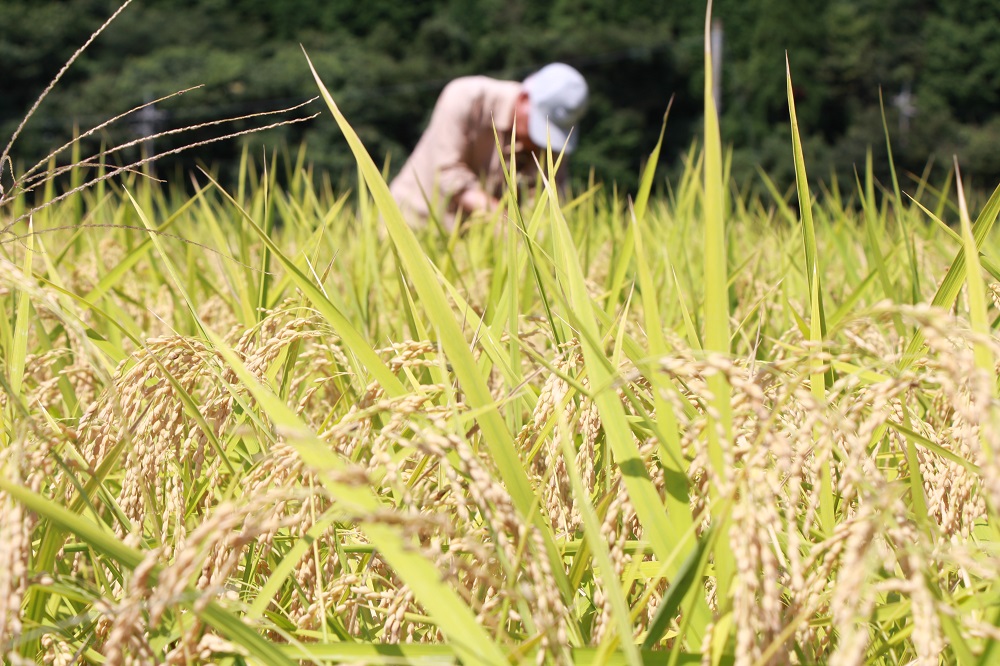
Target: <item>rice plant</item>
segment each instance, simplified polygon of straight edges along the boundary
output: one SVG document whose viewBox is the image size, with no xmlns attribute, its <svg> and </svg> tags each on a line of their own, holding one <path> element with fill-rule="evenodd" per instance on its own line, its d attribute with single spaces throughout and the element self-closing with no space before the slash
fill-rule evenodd
<svg viewBox="0 0 1000 666">
<path fill-rule="evenodd" d="M 811 191 L 791 94 L 788 107 L 798 186 L 790 200 L 764 175 L 770 197 L 746 196 L 728 186 L 726 158 L 711 96 L 711 53 L 706 53 L 705 134 L 668 192 L 655 193 L 656 147 L 633 202 L 597 185 L 565 199 L 545 182 L 533 202 L 509 194 L 505 214 L 472 220 L 459 232 L 409 228 L 389 195 L 386 182 L 315 71 L 317 88 L 358 160 L 360 191 L 341 193 L 308 168 L 305 156 L 275 155 L 266 166 L 245 158 L 236 192 L 201 171 L 191 196 L 127 169 L 59 190 L 59 168 L 39 166 L 41 188 L 10 188 L 0 201 L 0 348 L 3 358 L 0 443 L 0 651 L 10 663 L 723 664 L 989 664 L 999 636 L 997 376 L 1000 269 L 990 231 L 1000 210 L 1000 189 L 971 217 L 956 167 L 956 197 L 921 180 L 878 188 L 869 163 L 850 190 Z"/>
</svg>

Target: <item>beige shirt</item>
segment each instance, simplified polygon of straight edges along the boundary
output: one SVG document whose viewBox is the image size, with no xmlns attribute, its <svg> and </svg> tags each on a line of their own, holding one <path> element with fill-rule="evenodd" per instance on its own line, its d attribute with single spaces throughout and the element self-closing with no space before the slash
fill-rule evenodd
<svg viewBox="0 0 1000 666">
<path fill-rule="evenodd" d="M 441 217 L 443 225 L 450 230 L 455 222 L 456 207 L 453 200 L 466 189 L 478 188 L 499 199 L 506 184 L 494 133 L 494 124 L 505 159 L 509 161 L 511 136 L 515 105 L 522 88 L 520 82 L 498 80 L 482 76 L 470 76 L 454 80 L 445 87 L 437 101 L 428 126 L 409 158 L 390 185 L 391 192 L 411 224 L 424 224 L 429 216 L 428 202 Z M 534 161 L 528 156 L 517 160 L 518 175 L 531 175 L 532 181 L 536 172 Z"/>
</svg>

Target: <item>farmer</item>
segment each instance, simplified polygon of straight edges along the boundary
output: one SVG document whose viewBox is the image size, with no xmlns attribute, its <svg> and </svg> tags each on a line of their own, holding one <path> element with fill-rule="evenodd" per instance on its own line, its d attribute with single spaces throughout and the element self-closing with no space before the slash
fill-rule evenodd
<svg viewBox="0 0 1000 666">
<path fill-rule="evenodd" d="M 408 160 L 390 186 L 391 192 L 411 225 L 424 225 L 432 214 L 437 215 L 445 227 L 451 231 L 457 220 L 479 213 L 489 213 L 498 207 L 506 183 L 494 133 L 494 126 L 508 169 L 511 154 L 516 155 L 517 172 L 534 184 L 536 171 L 532 151 L 544 162 L 544 147 L 549 144 L 554 152 L 571 153 L 577 145 L 577 125 L 585 110 L 588 96 L 587 84 L 579 72 L 565 63 L 552 63 L 531 75 L 523 83 L 476 76 L 455 79 L 445 87 L 436 103 L 428 126 Z"/>
</svg>

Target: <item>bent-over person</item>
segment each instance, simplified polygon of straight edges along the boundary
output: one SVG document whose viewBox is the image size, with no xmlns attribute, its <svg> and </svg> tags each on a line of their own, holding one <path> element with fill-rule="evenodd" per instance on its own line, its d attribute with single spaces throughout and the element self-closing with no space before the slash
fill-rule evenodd
<svg viewBox="0 0 1000 666">
<path fill-rule="evenodd" d="M 494 133 L 494 125 L 505 160 L 509 163 L 511 154 L 516 154 L 518 175 L 533 184 L 537 173 L 533 152 L 538 156 L 548 143 L 555 152 L 571 153 L 577 145 L 578 132 L 575 128 L 584 113 L 588 96 L 587 83 L 578 71 L 564 63 L 552 63 L 526 78 L 523 82 L 499 80 L 483 76 L 472 76 L 455 79 L 446 86 L 437 100 L 428 126 L 411 155 L 390 185 L 390 190 L 410 225 L 424 225 L 433 212 L 450 231 L 457 219 L 477 213 L 487 213 L 497 208 L 506 183 Z M 517 145 L 511 146 L 512 134 Z"/>
</svg>

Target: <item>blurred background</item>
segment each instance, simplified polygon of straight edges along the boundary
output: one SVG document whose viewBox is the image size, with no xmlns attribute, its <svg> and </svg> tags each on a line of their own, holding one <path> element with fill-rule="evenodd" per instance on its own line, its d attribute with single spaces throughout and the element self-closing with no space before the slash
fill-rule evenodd
<svg viewBox="0 0 1000 666">
<path fill-rule="evenodd" d="M 15 161 L 29 166 L 74 135 L 74 127 L 88 128 L 141 103 L 193 85 L 205 86 L 114 125 L 87 147 L 128 141 L 137 135 L 293 105 L 318 94 L 299 44 L 306 48 L 323 79 L 375 159 L 394 174 L 417 141 L 441 88 L 454 77 L 475 73 L 518 80 L 550 61 L 570 62 L 587 77 L 593 95 L 570 174 L 582 184 L 591 175 L 626 192 L 635 187 L 640 167 L 654 146 L 669 99 L 674 96 L 662 162 L 665 176 L 678 170 L 701 129 L 705 0 L 285 0 L 135 0 L 68 72 L 25 129 L 13 152 Z M 721 113 L 723 142 L 733 150 L 733 176 L 740 187 L 759 187 L 758 165 L 782 187 L 793 183 L 785 78 L 785 52 L 789 53 L 800 127 L 811 177 L 829 183 L 833 173 L 849 187 L 871 148 L 877 173 L 887 183 L 888 169 L 879 100 L 881 89 L 896 162 L 902 173 L 921 173 L 930 160 L 940 178 L 956 153 L 975 185 L 991 189 L 1000 179 L 1000 0 L 717 0 L 714 9 L 722 41 Z M 121 4 L 113 0 L 1 0 L 0 5 L 0 143 L 5 145 L 21 118 L 60 67 Z M 157 165 L 159 174 L 178 171 L 199 161 L 227 171 L 248 144 L 257 154 L 283 145 L 294 152 L 304 141 L 308 160 L 338 183 L 354 179 L 355 165 L 333 120 L 326 112 L 316 120 L 204 147 Z M 165 137 L 145 147 L 158 153 L 220 132 Z M 227 127 L 235 131 L 254 124 L 243 120 Z"/>
</svg>

